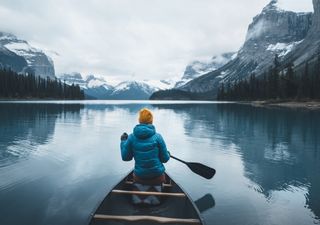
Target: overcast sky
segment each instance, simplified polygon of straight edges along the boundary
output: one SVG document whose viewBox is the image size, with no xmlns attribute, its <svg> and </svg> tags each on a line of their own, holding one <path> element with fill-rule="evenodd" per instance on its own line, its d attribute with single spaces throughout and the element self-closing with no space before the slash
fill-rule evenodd
<svg viewBox="0 0 320 225">
<path fill-rule="evenodd" d="M 107 79 L 163 79 L 172 77 L 181 76 L 187 63 L 199 59 L 208 59 L 217 54 L 238 50 L 244 41 L 247 28 L 253 17 L 260 12 L 270 0 L 89 0 L 0 0 L 0 31 L 10 32 L 22 39 L 26 40 L 35 47 L 50 51 L 55 63 L 56 74 L 75 71 L 80 72 L 84 75 L 95 74 L 103 76 Z M 312 0 L 279 0 L 280 5 L 287 9 L 295 11 L 312 11 Z"/>
</svg>

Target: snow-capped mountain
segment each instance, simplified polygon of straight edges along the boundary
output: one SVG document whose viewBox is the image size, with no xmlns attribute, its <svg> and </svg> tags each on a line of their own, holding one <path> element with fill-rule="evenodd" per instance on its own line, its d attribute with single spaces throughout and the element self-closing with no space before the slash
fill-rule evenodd
<svg viewBox="0 0 320 225">
<path fill-rule="evenodd" d="M 193 79 L 200 77 L 200 76 L 218 69 L 223 66 L 231 60 L 235 58 L 238 54 L 234 52 L 228 52 L 230 53 L 225 53 L 218 55 L 214 56 L 209 60 L 205 61 L 201 61 L 197 60 L 192 62 L 186 66 L 184 73 L 181 79 L 176 83 L 175 88 L 181 87 L 182 86 Z"/>
<path fill-rule="evenodd" d="M 79 85 L 81 89 L 83 89 L 87 98 L 102 99 L 107 99 L 114 89 L 115 88 L 108 84 L 107 83 L 103 78 L 98 78 L 93 75 L 89 75 L 84 79 L 80 73 L 74 72 L 69 74 L 65 73 L 66 74 L 60 74 L 58 77 L 65 83 L 69 85 Z"/>
<path fill-rule="evenodd" d="M 60 79 L 60 80 L 69 85 L 75 84 L 80 86 L 80 88 L 85 89 L 87 88 L 87 84 L 85 80 L 84 81 L 80 73 L 74 72 L 75 73 L 67 74 L 62 74 L 58 76 Z"/>
<path fill-rule="evenodd" d="M 37 76 L 55 78 L 55 74 L 53 60 L 40 50 L 33 47 L 29 45 L 27 41 L 18 39 L 17 37 L 10 33 L 0 32 L 0 64 L 4 67 L 9 67 L 15 71 L 21 73 L 25 73 L 31 71 Z"/>
<path fill-rule="evenodd" d="M 163 90 L 173 88 L 175 83 L 174 81 L 155 80 L 133 81 L 124 81 L 114 85 L 110 85 L 116 82 L 108 82 L 103 78 L 92 75 L 87 76 L 84 80 L 80 73 L 72 73 L 70 74 L 62 74 L 58 77 L 67 84 L 70 85 L 74 84 L 79 85 L 81 89 L 83 89 L 88 98 L 103 99 L 109 99 L 120 100 L 124 99 L 129 100 L 142 100 L 149 99 L 152 93 L 159 90 Z"/>
<path fill-rule="evenodd" d="M 303 41 L 306 37 L 312 23 L 312 13 L 298 13 L 284 10 L 279 8 L 277 0 L 272 0 L 262 11 L 260 14 L 253 18 L 253 20 L 248 29 L 245 42 L 239 51 L 236 57 L 228 63 L 215 71 L 208 73 L 193 80 L 181 87 L 182 90 L 197 93 L 209 93 L 213 96 L 215 95 L 221 83 L 230 82 L 242 79 L 249 76 L 254 73 L 258 76 L 262 74 L 267 69 L 272 65 L 276 54 L 283 60 L 288 54 L 296 49 Z"/>
<path fill-rule="evenodd" d="M 122 82 L 116 86 L 115 87 L 113 92 L 111 93 L 110 98 L 115 99 L 129 99 L 134 100 L 149 99 L 152 93 L 158 90 L 160 90 L 159 89 L 153 86 L 151 86 L 143 82 L 131 81 L 124 81 L 126 82 Z"/>
<path fill-rule="evenodd" d="M 93 75 L 89 75 L 87 76 L 85 81 L 87 85 L 87 89 L 91 89 L 95 88 L 102 87 L 107 90 L 112 90 L 115 88 L 110 84 L 109 84 L 104 80 L 106 79 L 96 77 Z"/>
</svg>

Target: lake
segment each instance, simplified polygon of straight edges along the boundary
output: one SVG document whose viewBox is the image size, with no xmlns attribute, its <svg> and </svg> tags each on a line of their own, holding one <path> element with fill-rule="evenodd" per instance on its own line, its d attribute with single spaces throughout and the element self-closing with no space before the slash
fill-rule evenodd
<svg viewBox="0 0 320 225">
<path fill-rule="evenodd" d="M 207 224 L 268 225 L 287 225 L 320 224 L 320 112 L 280 108 L 269 108 L 255 107 L 231 103 L 221 104 L 205 102 L 162 102 L 98 101 L 43 101 L 41 102 L 0 102 L 0 225 L 7 225 L 83 225 L 87 224 L 91 213 L 107 193 L 133 166 L 133 162 L 122 162 L 120 155 L 120 135 L 125 131 L 130 133 L 137 122 L 139 108 L 148 107 L 154 112 L 154 124 L 165 140 L 169 151 L 174 155 L 188 161 L 200 162 L 215 168 L 218 172 L 212 180 L 207 180 L 194 174 L 184 165 L 171 159 L 166 165 L 167 172 L 189 193 L 192 199 L 196 200 L 207 194 L 211 194 L 215 201 L 215 206 L 202 213 Z"/>
</svg>

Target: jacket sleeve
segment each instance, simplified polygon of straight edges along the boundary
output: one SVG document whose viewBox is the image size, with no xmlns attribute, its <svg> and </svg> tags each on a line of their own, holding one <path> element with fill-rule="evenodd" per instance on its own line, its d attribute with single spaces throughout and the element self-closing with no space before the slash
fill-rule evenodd
<svg viewBox="0 0 320 225">
<path fill-rule="evenodd" d="M 158 134 L 159 151 L 159 157 L 161 162 L 164 163 L 165 163 L 170 159 L 170 155 L 168 149 L 167 151 L 166 145 L 164 140 L 160 134 Z"/>
<path fill-rule="evenodd" d="M 120 144 L 121 152 L 121 156 L 123 161 L 128 161 L 132 160 L 133 156 L 132 141 L 132 135 L 129 135 L 128 139 L 123 141 L 122 140 Z"/>
</svg>

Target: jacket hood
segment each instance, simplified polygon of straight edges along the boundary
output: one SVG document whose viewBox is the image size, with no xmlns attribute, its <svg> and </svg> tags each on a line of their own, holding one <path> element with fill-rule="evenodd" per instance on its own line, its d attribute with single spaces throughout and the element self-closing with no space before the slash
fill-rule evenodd
<svg viewBox="0 0 320 225">
<path fill-rule="evenodd" d="M 136 125 L 133 131 L 134 136 L 139 139 L 146 139 L 152 136 L 156 133 L 154 125 L 150 124 L 140 124 Z"/>
</svg>

